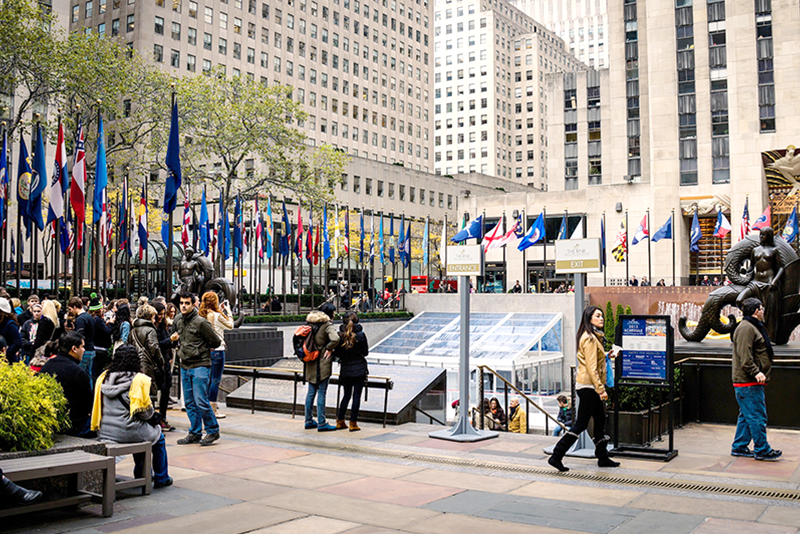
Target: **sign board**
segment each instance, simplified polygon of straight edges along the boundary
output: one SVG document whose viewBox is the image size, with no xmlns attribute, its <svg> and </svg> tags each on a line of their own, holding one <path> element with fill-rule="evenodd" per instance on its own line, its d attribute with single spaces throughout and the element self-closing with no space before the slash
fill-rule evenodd
<svg viewBox="0 0 800 534">
<path fill-rule="evenodd" d="M 578 239 L 555 240 L 555 265 L 557 274 L 582 273 L 600 273 L 602 268 L 600 240 L 596 238 Z"/>
<path fill-rule="evenodd" d="M 622 317 L 621 330 L 621 344 L 623 348 L 621 352 L 621 380 L 630 380 L 667 381 L 669 364 L 668 358 L 669 346 L 668 340 L 670 331 L 668 317 L 658 316 L 629 316 Z"/>
<path fill-rule="evenodd" d="M 468 245 L 464 246 L 447 246 L 447 265 L 446 276 L 482 276 L 484 271 L 484 266 L 483 249 L 481 245 Z"/>
</svg>

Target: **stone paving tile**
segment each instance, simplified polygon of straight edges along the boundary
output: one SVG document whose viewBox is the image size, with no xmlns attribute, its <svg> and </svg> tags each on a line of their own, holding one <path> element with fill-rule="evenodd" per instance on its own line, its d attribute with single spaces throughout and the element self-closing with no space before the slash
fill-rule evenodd
<svg viewBox="0 0 800 534">
<path fill-rule="evenodd" d="M 537 481 L 523 486 L 510 492 L 515 495 L 552 499 L 613 506 L 624 506 L 643 494 L 634 491 L 611 489 L 600 487 L 581 486 Z"/>
<path fill-rule="evenodd" d="M 514 523 L 478 517 L 447 513 L 409 526 L 406 530 L 418 534 L 472 534 L 476 533 L 499 534 L 574 534 L 574 531 L 540 526 L 533 529 L 528 524 Z"/>
<path fill-rule="evenodd" d="M 362 475 L 357 475 L 326 470 L 292 465 L 284 463 L 277 463 L 261 467 L 228 473 L 230 476 L 274 484 L 306 489 L 314 489 L 359 479 Z"/>
<path fill-rule="evenodd" d="M 97 530 L 107 533 L 115 532 L 121 530 L 134 527 L 140 527 L 174 518 L 174 516 L 167 514 L 160 513 L 158 514 L 152 514 L 115 522 L 97 527 Z"/>
<path fill-rule="evenodd" d="M 387 529 L 373 526 L 369 525 L 365 525 L 346 531 L 345 534 L 408 534 L 408 531 L 401 531 L 393 529 Z"/>
<path fill-rule="evenodd" d="M 701 497 L 687 497 L 657 494 L 645 494 L 628 505 L 628 507 L 649 510 L 655 510 L 667 512 L 674 512 L 679 511 L 683 514 L 693 514 L 720 518 L 753 521 L 759 518 L 766 509 L 766 505 L 749 503 L 725 501 L 716 499 L 708 499 Z"/>
<path fill-rule="evenodd" d="M 398 480 L 416 482 L 426 484 L 433 484 L 469 490 L 477 490 L 500 493 L 506 493 L 525 485 L 527 481 L 516 479 L 446 470 L 434 469 L 426 469 L 402 477 Z"/>
<path fill-rule="evenodd" d="M 324 487 L 320 491 L 351 497 L 412 507 L 416 507 L 454 495 L 463 490 L 449 487 L 397 480 L 373 477 L 366 477 L 361 479 L 336 485 Z"/>
<path fill-rule="evenodd" d="M 387 442 L 399 439 L 401 437 L 410 437 L 408 436 L 400 436 L 393 432 L 388 432 L 386 433 L 372 435 L 362 439 L 363 441 Z M 415 442 L 419 440 L 420 437 L 414 436 Z"/>
<path fill-rule="evenodd" d="M 343 472 L 368 476 L 372 475 L 384 478 L 395 478 L 410 474 L 425 469 L 422 467 L 369 460 L 359 457 L 334 456 L 327 454 L 311 454 L 306 456 L 290 459 L 281 463 Z"/>
<path fill-rule="evenodd" d="M 318 534 L 338 534 L 360 526 L 356 523 L 318 516 L 309 516 L 286 522 L 273 526 L 251 532 L 250 534 L 305 534 L 309 533 Z"/>
<path fill-rule="evenodd" d="M 733 462 L 735 458 L 731 457 L 728 450 L 727 455 L 723 457 L 712 455 L 706 455 L 687 453 L 680 454 L 680 450 L 678 456 L 666 464 L 661 470 L 664 472 L 677 472 L 696 473 L 707 474 L 707 472 L 716 472 L 720 473 L 726 470 Z"/>
<path fill-rule="evenodd" d="M 530 449 L 530 443 L 526 441 L 497 441 L 481 447 L 481 451 L 488 451 L 521 452 Z"/>
<path fill-rule="evenodd" d="M 687 515 L 654 511 L 644 511 L 613 531 L 614 534 L 688 534 L 704 522 L 704 517 L 693 515 Z"/>
<path fill-rule="evenodd" d="M 275 462 L 310 454 L 307 452 L 273 447 L 260 445 L 248 445 L 223 451 L 228 455 L 265 461 Z"/>
<path fill-rule="evenodd" d="M 414 443 L 415 446 L 424 448 L 448 450 L 453 451 L 472 451 L 476 449 L 481 448 L 487 444 L 486 441 L 469 443 L 467 442 L 457 442 L 439 439 L 430 438 L 425 440 Z"/>
<path fill-rule="evenodd" d="M 167 461 L 170 463 L 169 468 L 169 474 L 171 478 L 175 481 L 184 480 L 204 476 L 208 474 L 201 471 L 179 467 L 173 464 L 173 460 L 170 456 Z"/>
<path fill-rule="evenodd" d="M 224 475 L 210 475 L 177 482 L 175 486 L 203 493 L 221 496 L 242 501 L 249 501 L 261 499 L 286 491 L 286 487 L 243 479 Z"/>
<path fill-rule="evenodd" d="M 788 481 L 797 470 L 800 463 L 796 461 L 791 461 L 784 459 L 774 462 L 767 462 L 759 461 L 749 458 L 737 458 L 728 468 L 725 472 L 725 475 L 743 475 L 758 478 L 764 480 L 773 480 Z"/>
<path fill-rule="evenodd" d="M 179 517 L 151 525 L 144 530 L 149 534 L 239 534 L 302 517 L 304 514 L 252 503 L 242 503 L 220 509 L 203 512 L 184 517 Z M 137 527 L 118 531 L 118 534 L 142 534 L 143 529 Z"/>
<path fill-rule="evenodd" d="M 572 510 L 568 511 L 558 507 L 550 506 L 532 505 L 509 501 L 478 514 L 479 517 L 542 527 L 549 527 L 588 533 L 605 534 L 611 531 L 616 527 L 628 520 L 630 516 L 597 513 L 580 510 Z"/>
<path fill-rule="evenodd" d="M 691 534 L 751 534 L 755 533 L 762 534 L 794 534 L 799 530 L 795 527 L 762 524 L 756 525 L 748 521 L 743 521 L 729 520 L 717 518 L 709 518 L 695 530 Z"/>
<path fill-rule="evenodd" d="M 541 448 L 539 453 L 521 452 L 506 451 L 498 450 L 477 449 L 469 452 L 472 454 L 478 454 L 484 456 L 493 456 L 504 459 L 507 458 L 512 458 L 540 460 L 545 458 L 548 456 L 541 452 Z"/>
<path fill-rule="evenodd" d="M 792 508 L 780 506 L 770 506 L 758 520 L 759 523 L 764 523 L 800 527 L 800 508 Z"/>
<path fill-rule="evenodd" d="M 373 527 L 380 527 L 390 529 L 403 529 L 408 525 L 422 521 L 438 515 L 438 512 L 433 511 L 359 499 L 310 490 L 294 490 L 259 501 L 279 508 L 359 523 Z"/>
<path fill-rule="evenodd" d="M 271 462 L 249 458 L 230 455 L 223 452 L 203 452 L 169 459 L 170 464 L 179 467 L 196 470 L 201 472 L 218 474 L 264 466 Z"/>
</svg>

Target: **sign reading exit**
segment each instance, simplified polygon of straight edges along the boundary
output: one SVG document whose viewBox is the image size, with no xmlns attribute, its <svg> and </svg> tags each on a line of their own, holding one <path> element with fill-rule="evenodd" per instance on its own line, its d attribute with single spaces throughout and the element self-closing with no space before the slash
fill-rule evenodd
<svg viewBox="0 0 800 534">
<path fill-rule="evenodd" d="M 588 273 L 601 272 L 602 263 L 601 259 L 600 240 L 596 238 L 580 239 L 555 240 L 555 265 L 557 274 L 580 273 Z"/>
</svg>

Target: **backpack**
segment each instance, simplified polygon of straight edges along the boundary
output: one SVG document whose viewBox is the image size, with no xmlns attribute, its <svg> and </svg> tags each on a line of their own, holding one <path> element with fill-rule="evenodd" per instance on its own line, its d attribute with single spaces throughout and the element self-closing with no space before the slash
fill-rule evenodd
<svg viewBox="0 0 800 534">
<path fill-rule="evenodd" d="M 308 324 L 298 326 L 293 336 L 293 345 L 296 356 L 304 362 L 316 361 L 319 357 L 320 349 L 316 344 L 315 337 L 322 323 Z"/>
</svg>

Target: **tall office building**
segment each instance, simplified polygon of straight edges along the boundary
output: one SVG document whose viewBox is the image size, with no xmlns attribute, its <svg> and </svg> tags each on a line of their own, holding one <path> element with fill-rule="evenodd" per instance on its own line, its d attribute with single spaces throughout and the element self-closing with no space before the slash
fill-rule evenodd
<svg viewBox="0 0 800 534">
<path fill-rule="evenodd" d="M 458 173 L 478 172 L 544 189 L 547 183 L 547 96 L 545 90 L 545 74 L 584 68 L 566 49 L 562 40 L 504 0 L 436 0 L 434 7 L 434 167 L 437 174 L 452 175 Z"/>
<path fill-rule="evenodd" d="M 576 57 L 593 68 L 602 68 L 607 66 L 609 61 L 608 28 L 609 20 L 607 0 L 581 0 L 559 1 L 537 0 L 509 0 L 513 5 L 555 33 L 567 43 L 569 51 Z"/>
</svg>

